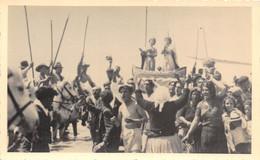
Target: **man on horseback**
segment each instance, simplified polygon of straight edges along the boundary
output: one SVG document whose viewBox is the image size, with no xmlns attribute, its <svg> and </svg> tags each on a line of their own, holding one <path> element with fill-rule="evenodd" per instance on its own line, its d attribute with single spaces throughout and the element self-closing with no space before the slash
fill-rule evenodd
<svg viewBox="0 0 260 160">
<path fill-rule="evenodd" d="M 49 81 L 51 77 L 49 77 L 49 67 L 45 64 L 41 64 L 37 66 L 36 69 L 37 72 L 40 72 L 39 81 L 37 82 L 37 86 L 47 86 L 49 85 Z"/>
<path fill-rule="evenodd" d="M 61 81 L 65 78 L 61 75 L 63 67 L 60 62 L 57 62 L 54 68 L 55 72 L 52 76 L 51 80 L 51 84 L 57 84 L 57 82 Z"/>
</svg>

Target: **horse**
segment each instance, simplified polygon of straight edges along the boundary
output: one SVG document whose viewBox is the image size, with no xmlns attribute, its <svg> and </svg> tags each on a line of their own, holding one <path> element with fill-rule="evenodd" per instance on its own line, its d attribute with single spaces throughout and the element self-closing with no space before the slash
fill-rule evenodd
<svg viewBox="0 0 260 160">
<path fill-rule="evenodd" d="M 59 128 L 59 132 L 60 140 L 65 140 L 66 136 L 65 134 L 65 130 L 68 126 L 69 124 L 73 122 L 73 126 L 74 134 L 75 135 L 77 131 L 76 132 L 75 126 L 79 117 L 80 109 L 81 106 L 74 103 L 77 101 L 77 95 L 70 82 L 66 80 L 61 81 L 63 82 L 58 82 L 54 87 L 58 93 L 58 97 L 56 95 L 53 101 L 53 140 L 57 142 L 57 132 Z"/>
<path fill-rule="evenodd" d="M 28 133 L 35 133 L 36 130 L 39 124 L 39 118 L 38 113 L 36 109 L 36 106 L 32 101 L 29 95 L 29 93 L 25 88 L 23 80 L 21 75 L 18 71 L 13 68 L 8 67 L 8 82 L 7 86 L 8 96 L 8 127 L 9 143 L 8 147 L 14 143 L 15 143 L 16 139 L 16 133 L 18 133 L 24 135 Z M 9 152 L 9 147 L 8 150 Z"/>
</svg>

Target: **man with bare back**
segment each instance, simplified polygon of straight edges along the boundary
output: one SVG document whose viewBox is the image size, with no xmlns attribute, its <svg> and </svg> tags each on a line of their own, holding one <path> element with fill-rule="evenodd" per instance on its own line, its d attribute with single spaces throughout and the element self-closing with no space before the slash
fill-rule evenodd
<svg viewBox="0 0 260 160">
<path fill-rule="evenodd" d="M 137 103 L 131 96 L 133 92 L 133 87 L 129 85 L 124 85 L 119 88 L 119 91 L 121 95 L 122 102 L 123 102 L 119 109 L 118 119 L 121 124 L 122 129 L 121 136 L 123 140 L 125 153 L 126 152 L 141 152 L 142 146 L 141 125 L 146 122 L 148 120 L 145 112 Z"/>
</svg>

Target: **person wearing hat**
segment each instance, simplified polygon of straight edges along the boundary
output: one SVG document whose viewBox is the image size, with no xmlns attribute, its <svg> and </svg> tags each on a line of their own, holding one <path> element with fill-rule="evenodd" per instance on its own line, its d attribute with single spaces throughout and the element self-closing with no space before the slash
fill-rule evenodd
<svg viewBox="0 0 260 160">
<path fill-rule="evenodd" d="M 51 80 L 51 84 L 57 84 L 58 82 L 63 80 L 65 78 L 61 75 L 63 68 L 63 67 L 60 62 L 57 62 L 54 67 L 55 73 L 52 75 Z"/>
<path fill-rule="evenodd" d="M 137 103 L 132 97 L 133 91 L 133 87 L 129 85 L 121 85 L 118 90 L 120 92 L 121 96 L 122 104 L 119 109 L 119 114 L 118 112 L 117 120 L 121 125 L 122 128 L 121 137 L 123 140 L 124 147 L 124 151 L 128 153 L 131 152 L 141 152 L 142 147 L 142 143 L 141 126 L 142 124 L 147 122 L 148 119 L 145 112 Z"/>
<path fill-rule="evenodd" d="M 36 71 L 39 72 L 40 72 L 40 74 L 39 79 L 40 79 L 37 83 L 38 86 L 45 86 L 49 85 L 49 79 L 50 81 L 51 77 L 49 77 L 49 67 L 45 64 L 41 63 L 43 64 L 41 64 L 36 67 Z"/>
<path fill-rule="evenodd" d="M 20 67 L 22 72 L 22 76 L 24 80 L 28 81 L 27 74 L 29 70 L 33 67 L 34 63 L 32 61 L 29 66 L 28 61 L 23 61 L 20 63 Z"/>
<path fill-rule="evenodd" d="M 163 71 L 171 71 L 175 70 L 179 68 L 179 65 L 177 63 L 177 57 L 175 48 L 171 45 L 172 43 L 172 39 L 170 37 L 166 37 L 165 40 L 165 44 L 164 48 L 161 53 L 162 55 L 163 53 L 164 59 L 164 64 Z"/>
<path fill-rule="evenodd" d="M 236 79 L 236 81 L 235 82 L 237 86 L 241 88 L 242 92 L 242 99 L 245 103 L 246 100 L 251 100 L 252 98 L 252 93 L 250 92 L 251 88 L 251 84 L 248 77 L 246 76 L 241 76 L 240 78 Z"/>
</svg>

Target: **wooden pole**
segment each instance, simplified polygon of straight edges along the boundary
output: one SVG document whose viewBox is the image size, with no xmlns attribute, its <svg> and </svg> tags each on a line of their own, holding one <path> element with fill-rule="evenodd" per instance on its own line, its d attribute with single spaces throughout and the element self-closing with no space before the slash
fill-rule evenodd
<svg viewBox="0 0 260 160">
<path fill-rule="evenodd" d="M 85 46 L 86 36 L 88 24 L 89 16 L 87 18 L 85 29 L 84 41 L 83 46 L 83 53 L 82 51 L 83 55 L 85 51 Z"/>
<path fill-rule="evenodd" d="M 24 6 L 26 19 L 27 29 L 28 41 L 30 54 L 31 63 L 33 60 L 32 53 L 30 39 L 29 26 L 28 21 L 27 10 L 26 6 Z M 33 83 L 35 87 L 34 74 L 34 68 L 32 65 L 32 71 Z"/>
<path fill-rule="evenodd" d="M 61 39 L 58 47 L 54 61 L 52 67 L 51 74 L 52 76 L 53 69 L 56 62 L 56 61 L 59 51 L 63 38 L 64 34 L 65 34 L 66 28 L 69 18 L 69 16 L 68 16 L 66 21 L 65 24 Z"/>
<path fill-rule="evenodd" d="M 53 33 L 52 20 L 51 21 L 51 63 L 53 60 Z"/>
</svg>

